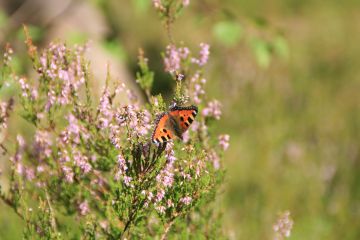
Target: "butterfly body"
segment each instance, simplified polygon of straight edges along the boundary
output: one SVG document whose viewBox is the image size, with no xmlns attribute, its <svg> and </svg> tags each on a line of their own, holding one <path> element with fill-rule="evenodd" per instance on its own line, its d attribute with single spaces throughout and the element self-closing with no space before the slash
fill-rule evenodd
<svg viewBox="0 0 360 240">
<path fill-rule="evenodd" d="M 162 143 L 167 142 L 175 137 L 182 139 L 182 135 L 189 127 L 194 120 L 197 114 L 198 110 L 197 106 L 193 106 L 183 107 L 176 106 L 171 108 L 168 112 L 162 113 L 157 119 L 155 123 L 155 127 L 154 131 L 152 135 L 152 141 L 155 143 Z"/>
</svg>

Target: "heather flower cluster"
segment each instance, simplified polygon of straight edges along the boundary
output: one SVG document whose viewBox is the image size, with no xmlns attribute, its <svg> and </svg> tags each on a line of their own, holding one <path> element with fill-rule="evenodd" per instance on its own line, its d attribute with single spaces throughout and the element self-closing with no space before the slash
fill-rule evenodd
<svg viewBox="0 0 360 240">
<path fill-rule="evenodd" d="M 10 112 L 12 109 L 13 104 L 13 100 L 11 98 L 9 101 L 5 102 L 0 102 L 0 125 L 2 129 L 6 129 L 7 128 L 7 124 Z"/>
<path fill-rule="evenodd" d="M 37 71 L 50 82 L 54 82 L 54 85 L 49 84 L 48 95 L 48 100 L 45 106 L 45 110 L 48 111 L 54 105 L 64 105 L 69 104 L 72 98 L 76 98 L 76 94 L 79 87 L 85 83 L 85 65 L 81 57 L 86 48 L 82 47 L 78 47 L 75 49 L 74 56 L 69 57 L 68 50 L 64 44 L 55 43 L 51 43 L 47 49 L 47 50 L 42 53 L 40 59 L 40 66 Z"/>
<path fill-rule="evenodd" d="M 219 143 L 220 148 L 224 151 L 226 151 L 228 149 L 229 145 L 230 136 L 227 134 L 223 134 L 225 135 L 221 135 L 218 137 Z"/>
<path fill-rule="evenodd" d="M 182 66 L 188 64 L 188 62 L 190 62 L 199 66 L 204 66 L 208 61 L 209 56 L 210 52 L 210 47 L 208 44 L 202 43 L 201 42 L 200 47 L 199 58 L 193 57 L 188 47 L 176 47 L 175 45 L 171 44 L 166 47 L 166 50 L 164 58 L 165 71 L 171 73 L 178 72 L 182 70 Z"/>
<path fill-rule="evenodd" d="M 5 50 L 3 56 L 3 64 L 6 66 L 8 66 L 12 59 L 13 50 L 9 44 L 8 43 L 5 47 Z"/>
<path fill-rule="evenodd" d="M 205 117 L 213 118 L 217 120 L 219 120 L 222 114 L 221 109 L 221 105 L 219 101 L 218 100 L 214 100 L 210 102 L 209 101 L 206 107 L 202 110 L 202 115 Z"/>
<path fill-rule="evenodd" d="M 18 137 L 4 141 L 3 149 L 12 149 L 7 155 L 11 164 L 9 192 L 0 192 L 1 199 L 25 221 L 24 238 L 31 239 L 46 236 L 50 239 L 61 236 L 66 239 L 75 238 L 80 234 L 85 239 L 94 237 L 111 239 L 142 238 L 146 235 L 152 238 L 165 239 L 169 234 L 186 232 L 189 227 L 199 232 L 205 232 L 214 227 L 211 222 L 201 226 L 191 216 L 195 215 L 205 217 L 216 212 L 207 206 L 213 199 L 224 175 L 220 157 L 229 145 L 229 135 L 214 136 L 208 125 L 208 118 L 219 119 L 221 114 L 220 105 L 217 101 L 208 102 L 205 96 L 205 77 L 204 68 L 209 56 L 209 44 L 200 44 L 200 54 L 193 55 L 188 47 L 169 44 L 164 53 L 164 68 L 177 82 L 174 97 L 171 103 L 165 103 L 162 96 L 151 96 L 154 73 L 149 69 L 148 60 L 141 50 L 139 56 L 139 70 L 136 76 L 138 83 L 145 93 L 149 104 L 143 104 L 142 99 L 120 82 L 113 82 L 108 72 L 105 86 L 98 100 L 92 96 L 89 81 L 92 67 L 83 55 L 88 46 L 70 46 L 60 43 L 53 43 L 39 52 L 27 33 L 26 45 L 37 75 L 20 77 L 11 69 L 12 81 L 18 85 L 19 93 L 16 103 L 20 111 L 20 116 L 28 122 L 31 130 L 23 136 L 17 133 L 9 135 Z M 173 105 L 194 104 L 203 110 L 185 133 L 182 140 L 178 139 L 159 145 L 150 142 L 156 116 Z M 12 98 L 0 104 L 0 118 L 2 127 L 6 129 L 14 101 Z M 152 1 L 156 9 L 176 7 L 189 6 L 189 1 L 165 1 Z M 69 224 L 74 224 L 78 232 L 68 232 Z M 60 214 L 74 220 L 68 224 Z M 10 59 L 5 59 L 7 67 L 11 68 Z M 15 147 L 8 148 L 15 141 Z"/>
<path fill-rule="evenodd" d="M 274 240 L 282 240 L 286 238 L 290 237 L 292 228 L 294 223 L 290 215 L 290 212 L 288 211 L 284 211 L 286 212 L 281 213 L 278 218 L 276 222 L 273 226 L 273 231 L 274 229 L 275 235 Z"/>
<path fill-rule="evenodd" d="M 190 3 L 190 0 L 181 0 L 177 1 L 167 0 L 152 0 L 152 3 L 154 7 L 161 15 L 165 15 L 169 10 L 170 9 L 174 8 L 177 10 L 175 11 L 180 11 L 183 7 L 187 7 Z M 166 16 L 169 17 L 171 16 Z"/>
</svg>

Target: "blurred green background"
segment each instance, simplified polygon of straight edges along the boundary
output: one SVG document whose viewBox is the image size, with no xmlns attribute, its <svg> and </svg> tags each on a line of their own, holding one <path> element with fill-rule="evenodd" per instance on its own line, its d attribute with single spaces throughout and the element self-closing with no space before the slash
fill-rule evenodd
<svg viewBox="0 0 360 240">
<path fill-rule="evenodd" d="M 173 27 L 175 42 L 183 42 L 196 52 L 201 41 L 211 44 L 211 56 L 206 75 L 208 79 L 206 99 L 218 98 L 223 104 L 223 117 L 216 125 L 216 133 L 230 133 L 231 145 L 225 155 L 223 164 L 227 170 L 226 181 L 218 199 L 223 216 L 223 234 L 230 239 L 272 239 L 272 227 L 278 212 L 290 210 L 295 223 L 290 239 L 360 239 L 360 43 L 360 1 L 312 0 L 301 1 L 293 0 L 252 1 L 238 0 L 192 0 Z M 29 24 L 33 36 L 39 46 L 44 46 L 53 39 L 59 38 L 71 44 L 78 43 L 91 39 L 90 50 L 96 52 L 92 62 L 93 70 L 101 72 L 108 60 L 119 77 L 131 85 L 135 77 L 138 47 L 142 47 L 150 61 L 150 67 L 156 71 L 153 93 L 171 94 L 172 79 L 164 73 L 160 52 L 164 50 L 168 42 L 165 31 L 152 7 L 150 0 L 37 1 L 33 0 L 0 0 L 0 43 L 11 42 L 18 55 L 13 59 L 18 71 L 24 74 L 30 71 L 28 62 L 24 61 L 24 49 L 21 33 L 21 23 Z M 0 201 L 0 239 L 22 239 L 22 223 L 12 211 Z M 94 88 L 106 78 L 93 82 Z M 5 160 L 1 159 L 0 167 L 5 168 Z M 2 184 L 6 182 L 4 175 L 0 176 Z"/>
</svg>

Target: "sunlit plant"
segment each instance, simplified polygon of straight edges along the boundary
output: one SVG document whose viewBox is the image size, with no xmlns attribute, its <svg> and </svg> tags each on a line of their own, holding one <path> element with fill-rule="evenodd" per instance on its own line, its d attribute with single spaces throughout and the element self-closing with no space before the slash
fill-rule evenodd
<svg viewBox="0 0 360 240">
<path fill-rule="evenodd" d="M 223 169 L 220 159 L 229 144 L 229 135 L 215 136 L 208 127 L 221 117 L 220 101 L 206 99 L 204 87 L 206 81 L 203 66 L 207 63 L 211 46 L 201 42 L 199 54 L 193 54 L 185 44 L 178 46 L 170 36 L 170 43 L 163 52 L 164 69 L 176 82 L 173 100 L 166 104 L 161 96 L 151 96 L 154 76 L 143 51 L 139 51 L 139 70 L 136 76 L 139 85 L 146 95 L 146 104 L 122 83 L 112 81 L 109 69 L 106 84 L 99 100 L 95 100 L 89 85 L 89 77 L 94 69 L 84 56 L 84 51 L 90 51 L 87 46 L 68 46 L 60 42 L 54 42 L 42 50 L 36 49 L 25 27 L 26 43 L 36 76 L 18 76 L 11 68 L 11 46 L 6 46 L 1 73 L 1 86 L 15 82 L 19 87 L 19 96 L 1 100 L 0 117 L 1 129 L 12 123 L 8 121 L 9 114 L 18 114 L 32 125 L 34 136 L 24 136 L 14 133 L 2 141 L 1 146 L 11 165 L 9 190 L 1 193 L 1 199 L 25 221 L 24 238 L 68 239 L 72 238 L 93 239 L 144 238 L 165 238 L 173 234 L 215 237 L 221 234 L 217 222 L 219 215 L 209 206 L 214 200 L 219 186 L 223 178 Z M 155 144 L 150 140 L 156 117 L 171 106 L 181 106 L 195 103 L 200 111 L 196 119 L 181 140 L 176 140 L 161 144 Z M 184 7 L 189 6 L 189 1 L 153 1 L 155 8 L 169 28 Z M 14 102 L 21 110 L 12 113 Z M 127 102 L 119 101 L 119 96 L 127 98 Z M 15 135 L 17 139 L 8 139 Z"/>
</svg>

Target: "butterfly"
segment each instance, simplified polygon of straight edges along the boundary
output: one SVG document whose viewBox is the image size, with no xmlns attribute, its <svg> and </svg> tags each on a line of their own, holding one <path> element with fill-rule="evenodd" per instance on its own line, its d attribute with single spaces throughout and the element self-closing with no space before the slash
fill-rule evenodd
<svg viewBox="0 0 360 240">
<path fill-rule="evenodd" d="M 167 142 L 175 137 L 182 139 L 182 135 L 189 127 L 194 120 L 198 112 L 198 108 L 194 105 L 186 107 L 175 106 L 170 108 L 170 110 L 159 115 L 155 123 L 155 128 L 151 138 L 153 142 L 159 144 Z"/>
</svg>

